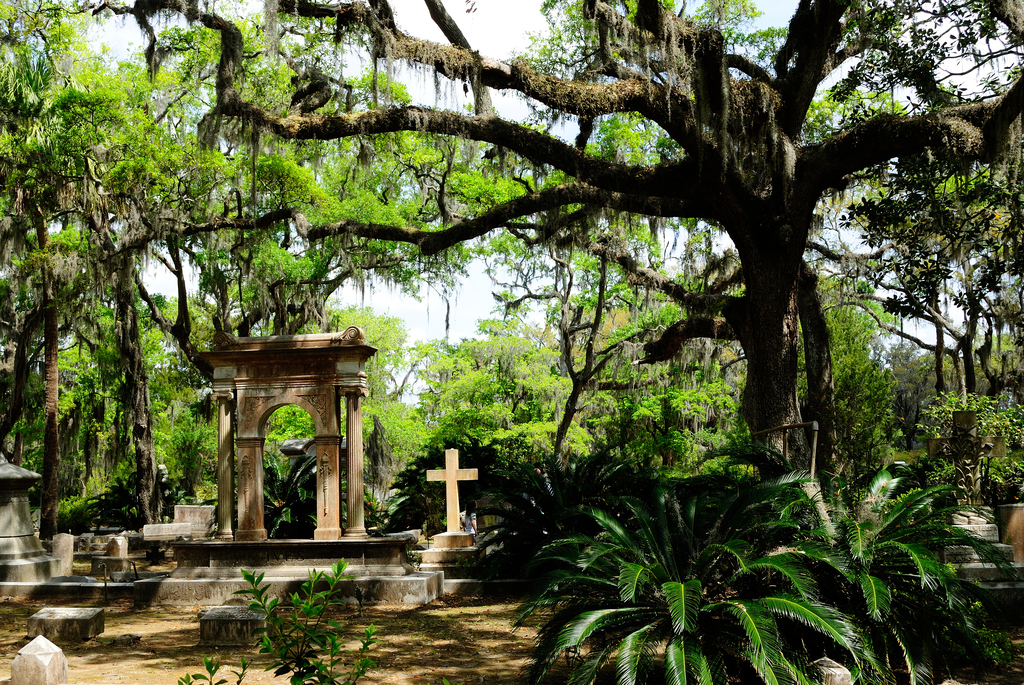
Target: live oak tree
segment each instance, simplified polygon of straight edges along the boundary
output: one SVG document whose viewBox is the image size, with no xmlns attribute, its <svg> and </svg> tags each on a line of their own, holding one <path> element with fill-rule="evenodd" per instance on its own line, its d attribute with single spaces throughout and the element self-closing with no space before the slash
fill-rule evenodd
<svg viewBox="0 0 1024 685">
<path fill-rule="evenodd" d="M 827 331 L 813 273 L 803 258 L 820 199 L 849 185 L 851 176 L 891 160 L 937 148 L 965 162 L 994 160 L 1007 145 L 1024 102 L 1024 83 L 1017 71 L 1006 69 L 1009 79 L 957 80 L 957 72 L 975 74 L 998 59 L 1015 64 L 1024 30 L 1024 9 L 1015 0 L 969 0 L 942 4 L 836 0 L 799 0 L 787 30 L 756 50 L 734 43 L 711 16 L 697 20 L 660 1 L 553 3 L 568 23 L 566 55 L 502 62 L 475 51 L 438 0 L 424 0 L 449 43 L 424 41 L 400 31 L 388 0 L 324 3 L 301 0 L 267 1 L 266 55 L 245 49 L 241 23 L 195 0 L 141 0 L 134 4 L 92 3 L 92 11 L 132 15 L 150 36 L 155 15 L 176 15 L 219 35 L 215 98 L 198 125 L 198 139 L 216 149 L 231 121 L 279 141 L 375 140 L 406 130 L 436 140 L 439 147 L 455 137 L 478 142 L 485 156 L 517 155 L 543 172 L 524 180 L 516 196 L 459 205 L 439 190 L 432 196 L 440 211 L 433 221 L 370 220 L 360 217 L 318 222 L 289 205 L 260 213 L 233 206 L 217 222 L 166 223 L 149 234 L 150 239 L 228 228 L 244 232 L 286 221 L 306 240 L 359 239 L 412 246 L 427 258 L 505 227 L 533 240 L 569 240 L 624 270 L 632 281 L 662 290 L 681 304 L 686 315 L 647 346 L 647 362 L 670 359 L 684 340 L 704 337 L 738 340 L 748 361 L 742 413 L 753 431 L 815 417 L 827 425 L 833 396 Z M 602 212 L 700 220 L 723 230 L 735 246 L 742 268 L 742 291 L 713 293 L 689 290 L 661 271 L 651 255 L 635 255 L 600 217 Z M 395 74 L 394 63 L 411 63 L 463 84 L 474 95 L 474 112 L 399 104 L 352 108 L 352 86 L 339 71 L 340 55 L 364 45 L 385 83 Z M 610 117 L 627 114 L 659 132 L 655 156 L 627 161 L 588 144 L 594 127 Z M 256 60 L 293 58 L 283 43 L 293 33 L 310 45 L 338 47 L 292 59 L 292 95 L 276 101 L 244 83 Z M 571 143 L 550 132 L 496 115 L 487 89 L 517 92 L 549 115 L 577 120 L 581 134 Z M 834 117 L 807 130 L 817 97 L 831 84 L 833 101 L 862 103 L 849 117 Z M 803 416 L 797 399 L 798 341 L 802 329 L 809 400 Z M 873 96 L 898 91 L 910 100 L 902 110 Z M 155 74 L 163 52 L 154 39 L 146 52 Z"/>
</svg>

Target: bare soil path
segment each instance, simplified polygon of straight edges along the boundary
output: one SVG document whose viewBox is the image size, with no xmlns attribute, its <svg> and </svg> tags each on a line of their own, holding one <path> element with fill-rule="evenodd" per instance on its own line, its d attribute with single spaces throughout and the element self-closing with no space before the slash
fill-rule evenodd
<svg viewBox="0 0 1024 685">
<path fill-rule="evenodd" d="M 381 631 L 371 654 L 378 665 L 360 682 L 369 685 L 392 683 L 415 685 L 440 685 L 445 677 L 451 684 L 522 683 L 520 672 L 526 663 L 536 630 L 529 627 L 513 631 L 511 625 L 518 604 L 511 598 L 465 598 L 449 595 L 426 606 L 365 607 L 361 616 L 355 608 L 342 610 L 335 618 L 351 629 L 352 648 L 358 648 L 357 638 L 371 622 Z M 126 601 L 106 606 L 104 634 L 78 645 L 62 645 L 69 662 L 69 682 L 138 685 L 173 685 L 183 674 L 203 671 L 203 656 L 211 656 L 226 664 L 221 674 L 234 681 L 227 671 L 237 668 L 243 656 L 255 663 L 245 683 L 288 683 L 286 676 L 275 677 L 263 670 L 270 662 L 252 649 L 198 647 L 200 607 L 164 607 L 137 611 Z M 26 630 L 28 617 L 46 605 L 42 602 L 6 598 L 0 602 L 0 680 L 10 676 L 10 664 L 18 650 L 27 643 Z"/>
</svg>

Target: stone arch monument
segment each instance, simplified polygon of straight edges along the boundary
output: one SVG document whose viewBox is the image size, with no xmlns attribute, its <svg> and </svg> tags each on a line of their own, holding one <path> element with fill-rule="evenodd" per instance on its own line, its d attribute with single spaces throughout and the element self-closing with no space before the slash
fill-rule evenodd
<svg viewBox="0 0 1024 685">
<path fill-rule="evenodd" d="M 352 325 L 342 333 L 267 337 L 237 337 L 221 332 L 214 337 L 215 349 L 204 356 L 214 368 L 213 391 L 219 402 L 218 497 L 218 538 L 260 542 L 268 537 L 263 521 L 263 465 L 264 431 L 267 420 L 276 409 L 290 404 L 299 406 L 312 416 L 316 430 L 317 466 L 317 527 L 313 539 L 366 538 L 363 508 L 362 398 L 367 394 L 365 363 L 378 350 L 366 344 L 363 330 Z M 341 530 L 341 468 L 346 470 L 347 527 Z M 347 432 L 347 454 L 341 455 L 340 421 L 342 401 L 345 405 Z M 238 481 L 238 529 L 233 531 L 232 516 L 236 499 L 234 489 L 236 468 Z"/>
</svg>

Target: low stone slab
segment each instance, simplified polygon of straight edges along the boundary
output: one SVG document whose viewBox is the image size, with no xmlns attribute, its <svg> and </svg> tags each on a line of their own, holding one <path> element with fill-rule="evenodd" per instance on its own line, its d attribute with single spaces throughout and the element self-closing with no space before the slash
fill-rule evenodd
<svg viewBox="0 0 1024 685">
<path fill-rule="evenodd" d="M 11 674 L 10 685 L 60 685 L 68 682 L 68 662 L 61 649 L 55 645 L 44 636 L 38 636 L 18 652 L 11 665 Z"/>
<path fill-rule="evenodd" d="M 104 608 L 84 608 L 58 607 L 41 610 L 28 619 L 28 633 L 29 637 L 44 636 L 50 640 L 66 644 L 79 642 L 93 638 L 104 631 Z"/>
<path fill-rule="evenodd" d="M 135 607 L 160 605 L 193 606 L 217 606 L 240 600 L 234 592 L 250 587 L 240 579 L 180 579 L 171 577 L 141 580 L 133 584 Z M 444 573 L 421 573 L 401 576 L 362 577 L 352 580 L 340 581 L 340 599 L 350 605 L 358 604 L 357 589 L 363 605 L 388 604 L 426 604 L 438 598 L 444 591 Z M 303 583 L 308 580 L 308 573 L 303 577 L 265 577 L 264 582 L 269 585 L 268 596 L 286 598 L 299 591 Z M 325 584 L 317 587 L 316 591 L 327 589 Z"/>
<path fill-rule="evenodd" d="M 266 627 L 266 617 L 263 613 L 236 606 L 217 606 L 211 608 L 200 616 L 200 645 L 214 646 L 231 645 L 254 645 L 259 636 L 253 632 L 258 629 Z"/>
<path fill-rule="evenodd" d="M 192 539 L 192 524 L 187 522 L 181 523 L 159 524 L 148 524 L 143 527 L 143 537 L 145 541 L 171 541 L 181 539 Z"/>
</svg>

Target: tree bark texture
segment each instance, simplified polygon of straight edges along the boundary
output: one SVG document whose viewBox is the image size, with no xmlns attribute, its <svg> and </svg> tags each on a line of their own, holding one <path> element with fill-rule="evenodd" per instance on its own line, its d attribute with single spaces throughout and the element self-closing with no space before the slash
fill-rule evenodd
<svg viewBox="0 0 1024 685">
<path fill-rule="evenodd" d="M 124 375 L 122 387 L 122 406 L 125 413 L 129 444 L 134 454 L 136 469 L 136 500 L 140 519 L 144 523 L 157 523 L 160 519 L 160 500 L 157 488 L 154 446 L 150 417 L 150 403 L 148 379 L 135 305 L 135 265 L 133 259 L 127 258 L 117 277 L 116 307 L 117 319 L 117 342 L 124 366 Z"/>
<path fill-rule="evenodd" d="M 41 305 L 43 313 L 44 335 L 44 436 L 40 515 L 40 538 L 49 540 L 57 531 L 57 519 L 60 499 L 59 482 L 60 467 L 59 422 L 59 320 L 53 290 L 53 280 L 48 266 L 45 262 L 42 266 L 42 282 Z M 40 250 L 45 252 L 49 244 L 49 235 L 41 218 L 37 226 L 37 236 Z"/>
</svg>

